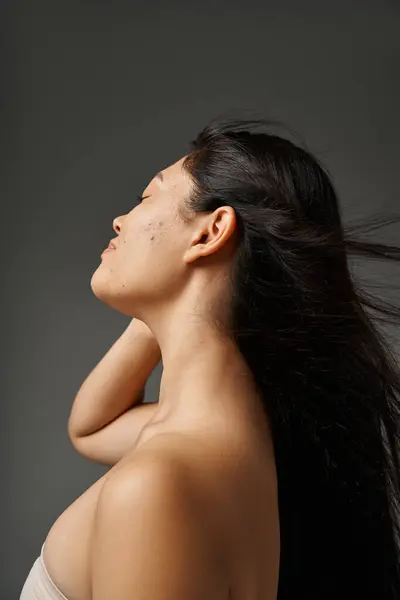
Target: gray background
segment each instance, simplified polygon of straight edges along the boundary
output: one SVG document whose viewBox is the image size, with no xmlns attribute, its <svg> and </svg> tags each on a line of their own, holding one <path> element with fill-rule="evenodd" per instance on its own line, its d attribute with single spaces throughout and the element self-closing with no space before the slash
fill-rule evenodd
<svg viewBox="0 0 400 600">
<path fill-rule="evenodd" d="M 186 153 L 186 144 L 210 118 L 226 109 L 247 108 L 284 121 L 298 132 L 329 169 L 339 190 L 344 216 L 399 209 L 400 8 L 397 2 L 385 0 L 336 0 L 329 2 L 306 0 L 180 2 L 130 1 L 46 1 L 1 3 L 2 76 L 1 111 L 2 306 L 1 417 L 2 428 L 1 599 L 18 598 L 25 579 L 53 522 L 80 494 L 108 469 L 80 457 L 67 438 L 67 422 L 73 399 L 87 375 L 130 321 L 96 300 L 89 283 L 106 243 L 113 235 L 112 218 L 130 210 L 134 195 L 140 193 L 154 174 Z M 157 399 L 162 362 L 152 375 L 146 390 L 146 401 Z"/>
</svg>

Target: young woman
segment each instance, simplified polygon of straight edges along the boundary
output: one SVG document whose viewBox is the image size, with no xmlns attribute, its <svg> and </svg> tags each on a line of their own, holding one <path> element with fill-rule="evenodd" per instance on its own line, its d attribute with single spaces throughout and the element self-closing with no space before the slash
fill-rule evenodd
<svg viewBox="0 0 400 600">
<path fill-rule="evenodd" d="M 367 599 L 394 600 L 400 598 L 399 506 L 400 372 L 388 344 L 366 309 L 376 309 L 387 319 L 400 317 L 400 309 L 374 299 L 359 287 L 348 266 L 349 253 L 399 260 L 399 247 L 357 240 L 343 227 L 337 194 L 326 170 L 307 149 L 271 132 L 268 119 L 213 119 L 190 145 L 189 153 L 153 177 L 129 213 L 114 219 L 115 237 L 91 280 L 92 291 L 99 299 L 133 320 L 85 381 L 75 399 L 68 424 L 69 435 L 77 451 L 112 468 L 70 506 L 53 524 L 24 586 L 20 599 L 114 600 L 344 600 Z M 162 357 L 163 367 L 159 401 L 142 404 L 145 382 Z M 399 220 L 379 218 L 372 227 Z"/>
</svg>

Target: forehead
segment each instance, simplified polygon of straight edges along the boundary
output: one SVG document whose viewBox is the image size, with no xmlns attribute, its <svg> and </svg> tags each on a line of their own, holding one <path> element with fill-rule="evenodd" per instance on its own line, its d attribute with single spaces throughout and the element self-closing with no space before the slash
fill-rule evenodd
<svg viewBox="0 0 400 600">
<path fill-rule="evenodd" d="M 175 162 L 169 165 L 156 174 L 149 183 L 148 188 L 153 191 L 176 192 L 181 191 L 185 193 L 190 185 L 190 179 L 188 173 L 183 169 L 182 164 L 185 156 Z"/>
</svg>

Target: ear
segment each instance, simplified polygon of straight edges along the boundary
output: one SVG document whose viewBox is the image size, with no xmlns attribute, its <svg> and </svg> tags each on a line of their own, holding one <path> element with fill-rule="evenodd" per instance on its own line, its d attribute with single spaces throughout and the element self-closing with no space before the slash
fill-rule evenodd
<svg viewBox="0 0 400 600">
<path fill-rule="evenodd" d="M 193 262 L 200 257 L 210 255 L 215 253 L 223 248 L 234 233 L 237 227 L 236 216 L 234 209 L 230 206 L 223 206 L 208 214 L 196 221 L 196 225 L 190 248 L 184 253 L 184 260 L 187 264 Z"/>
</svg>

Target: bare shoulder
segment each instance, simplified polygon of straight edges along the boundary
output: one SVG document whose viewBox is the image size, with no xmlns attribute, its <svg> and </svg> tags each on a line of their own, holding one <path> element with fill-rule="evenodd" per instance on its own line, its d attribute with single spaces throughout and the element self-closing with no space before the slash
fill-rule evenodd
<svg viewBox="0 0 400 600">
<path fill-rule="evenodd" d="M 196 486 L 187 475 L 187 463 L 175 445 L 176 437 L 169 438 L 161 436 L 144 445 L 129 461 L 112 473 L 101 490 L 96 511 L 92 550 L 92 582 L 94 600 L 112 597 L 124 599 L 140 592 L 138 599 L 151 597 L 157 600 L 181 597 L 192 598 L 224 598 L 227 582 L 217 554 L 213 549 L 212 533 L 202 517 L 201 498 Z"/>
<path fill-rule="evenodd" d="M 216 461 L 207 457 L 211 454 L 216 455 L 217 451 L 212 452 L 208 444 L 202 440 L 201 436 L 178 432 L 163 432 L 154 436 L 122 461 L 111 471 L 100 493 L 99 503 L 120 501 L 129 503 L 139 500 L 142 495 L 148 504 L 152 504 L 155 510 L 164 510 L 167 506 L 167 500 L 170 499 L 175 510 L 191 512 L 203 534 L 207 534 L 206 521 L 215 508 L 218 492 L 213 489 L 212 481 L 218 478 L 213 473 L 216 469 Z M 210 526 L 211 531 L 216 528 Z"/>
<path fill-rule="evenodd" d="M 188 466 L 188 461 L 183 451 L 182 442 L 175 434 L 167 433 L 155 436 L 132 454 L 124 458 L 110 474 L 101 491 L 102 495 L 112 498 L 120 493 L 125 497 L 129 497 L 129 493 L 137 494 L 140 489 L 153 492 L 162 491 L 166 492 L 168 487 L 171 492 L 178 489 L 182 491 L 183 486 L 187 488 L 187 480 L 185 476 Z"/>
</svg>

